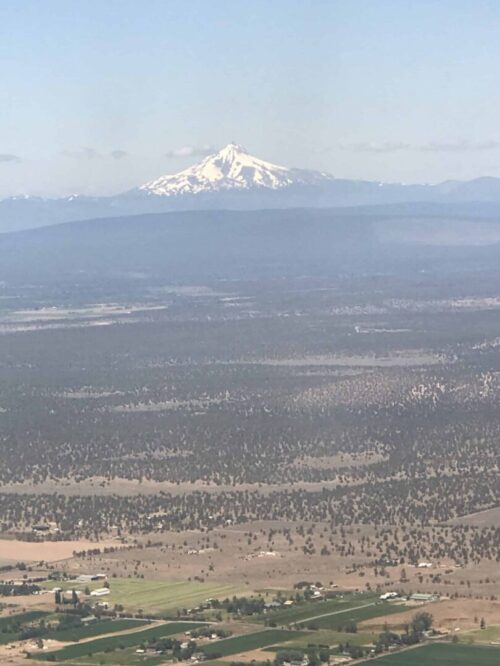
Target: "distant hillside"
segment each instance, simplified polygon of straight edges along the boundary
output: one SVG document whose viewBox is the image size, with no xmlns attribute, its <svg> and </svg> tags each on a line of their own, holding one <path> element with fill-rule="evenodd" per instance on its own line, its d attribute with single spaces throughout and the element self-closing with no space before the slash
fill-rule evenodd
<svg viewBox="0 0 500 666">
<path fill-rule="evenodd" d="M 148 279 L 173 282 L 224 279 L 248 279 L 265 276 L 275 277 L 308 274 L 356 274 L 370 272 L 398 272 L 452 268 L 456 260 L 463 267 L 498 262 L 500 236 L 500 223 L 494 220 L 451 216 L 444 209 L 439 217 L 435 209 L 425 216 L 406 207 L 405 211 L 296 209 L 290 210 L 184 212 L 99 219 L 58 225 L 0 236 L 0 280 L 5 282 L 78 281 L 121 279 Z"/>
</svg>

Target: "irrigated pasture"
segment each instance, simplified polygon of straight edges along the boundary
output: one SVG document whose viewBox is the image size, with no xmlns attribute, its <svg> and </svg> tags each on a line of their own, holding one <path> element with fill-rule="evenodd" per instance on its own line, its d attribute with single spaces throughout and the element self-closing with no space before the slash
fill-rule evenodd
<svg viewBox="0 0 500 666">
<path fill-rule="evenodd" d="M 101 652 L 129 648 L 138 645 L 143 641 L 171 636 L 199 626 L 199 624 L 187 622 L 173 622 L 166 624 L 158 625 L 141 631 L 118 635 L 115 635 L 91 641 L 71 645 L 59 650 L 38 655 L 32 654 L 35 658 L 51 661 L 63 661 Z"/>
<path fill-rule="evenodd" d="M 352 596 L 347 598 L 322 601 L 300 605 L 287 609 L 260 615 L 259 620 L 264 621 L 269 621 L 281 626 L 290 625 L 306 627 L 310 626 L 319 629 L 336 629 L 343 626 L 345 622 L 359 622 L 380 616 L 400 613 L 406 610 L 405 605 L 386 602 L 379 602 L 378 595 L 370 594 Z"/>
<path fill-rule="evenodd" d="M 349 622 L 359 623 L 369 619 L 387 615 L 394 615 L 405 611 L 406 607 L 400 604 L 380 603 L 362 605 L 348 609 L 337 611 L 314 620 L 312 624 L 321 629 L 333 629 L 343 626 L 344 623 Z"/>
<path fill-rule="evenodd" d="M 206 655 L 227 656 L 241 653 L 270 646 L 279 642 L 283 642 L 290 638 L 298 636 L 297 632 L 275 629 L 271 629 L 250 634 L 247 634 L 227 639 L 200 648 Z"/>
<path fill-rule="evenodd" d="M 47 615 L 46 611 L 27 611 L 29 612 L 20 613 L 13 615 L 7 615 L 0 617 L 0 645 L 4 645 L 13 641 L 18 640 L 23 626 L 24 626 Z"/>
<path fill-rule="evenodd" d="M 137 578 L 113 578 L 109 581 L 111 593 L 104 598 L 109 603 L 122 605 L 128 610 L 137 610 L 141 609 L 148 613 L 167 613 L 180 609 L 191 609 L 209 598 L 221 598 L 230 597 L 241 592 L 242 588 L 234 585 L 219 583 L 180 581 L 148 580 Z M 87 584 L 70 581 L 56 584 L 66 590 L 76 589 L 81 590 L 87 587 L 91 590 L 102 587 L 102 582 Z M 53 583 L 49 584 L 44 587 L 53 587 Z"/>
<path fill-rule="evenodd" d="M 10 626 L 15 623 L 21 625 L 39 619 L 48 613 L 44 611 L 29 611 L 10 615 L 5 615 L 0 617 L 0 632 L 4 629 Z"/>
<path fill-rule="evenodd" d="M 130 619 L 119 619 L 117 620 L 104 620 L 81 626 L 62 630 L 54 631 L 47 633 L 47 637 L 60 641 L 66 642 L 75 642 L 83 639 L 135 629 L 148 624 L 148 620 Z"/>
<path fill-rule="evenodd" d="M 313 622 L 315 618 L 328 614 L 338 612 L 343 612 L 356 607 L 370 605 L 374 604 L 378 596 L 373 594 L 350 596 L 346 598 L 339 598 L 323 601 L 318 601 L 305 604 L 297 605 L 281 610 L 266 613 L 259 616 L 260 621 L 272 621 L 279 625 L 304 624 L 308 622 Z"/>
<path fill-rule="evenodd" d="M 103 652 L 90 656 L 87 655 L 67 663 L 68 665 L 89 666 L 119 666 L 148 666 L 155 666 L 166 663 L 164 656 L 153 656 L 135 652 L 137 648 L 133 647 L 117 652 Z"/>
<path fill-rule="evenodd" d="M 500 626 L 488 626 L 484 629 L 475 630 L 475 631 L 468 632 L 464 635 L 460 637 L 462 641 L 467 641 L 470 637 L 474 642 L 483 643 L 496 643 L 500 645 Z"/>
<path fill-rule="evenodd" d="M 112 579 L 110 583 L 111 594 L 109 598 L 112 603 L 120 604 L 127 608 L 146 609 L 150 612 L 161 613 L 184 608 L 188 609 L 196 606 L 208 598 L 218 598 L 229 597 L 241 591 L 241 587 L 221 583 L 179 582 L 173 582 L 158 580 L 128 579 Z"/>
<path fill-rule="evenodd" d="M 384 656 L 372 662 L 376 666 L 497 666 L 500 662 L 500 647 L 470 646 L 447 644 L 434 644 L 412 649 L 396 654 Z"/>
</svg>

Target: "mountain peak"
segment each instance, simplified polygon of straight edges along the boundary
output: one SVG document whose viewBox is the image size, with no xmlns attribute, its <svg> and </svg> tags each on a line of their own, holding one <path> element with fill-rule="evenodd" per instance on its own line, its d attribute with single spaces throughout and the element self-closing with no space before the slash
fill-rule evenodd
<svg viewBox="0 0 500 666">
<path fill-rule="evenodd" d="M 233 157 L 239 154 L 248 154 L 248 151 L 241 145 L 234 142 L 230 142 L 230 143 L 220 150 L 217 154 L 222 157 L 230 156 Z"/>
<path fill-rule="evenodd" d="M 243 190 L 264 189 L 278 190 L 296 185 L 306 185 L 332 179 L 332 176 L 313 171 L 291 169 L 262 160 L 249 154 L 247 150 L 237 143 L 231 142 L 219 151 L 207 157 L 199 163 L 176 174 L 163 176 L 141 186 L 139 190 L 149 195 L 170 196 Z"/>
</svg>

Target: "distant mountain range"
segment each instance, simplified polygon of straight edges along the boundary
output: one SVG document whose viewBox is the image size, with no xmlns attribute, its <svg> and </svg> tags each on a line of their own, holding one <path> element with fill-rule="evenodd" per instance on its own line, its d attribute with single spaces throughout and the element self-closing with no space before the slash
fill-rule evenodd
<svg viewBox="0 0 500 666">
<path fill-rule="evenodd" d="M 56 199 L 25 196 L 8 198 L 0 201 L 0 233 L 77 220 L 188 210 L 207 210 L 228 209 L 239 210 L 376 206 L 410 203 L 460 205 L 464 204 L 469 214 L 500 216 L 500 179 L 488 177 L 467 181 L 449 181 L 436 185 L 411 185 L 340 179 L 323 172 L 288 168 L 267 162 L 251 155 L 239 145 L 232 143 L 197 164 L 174 175 L 166 175 L 126 192 L 108 197 L 73 196 Z"/>
</svg>

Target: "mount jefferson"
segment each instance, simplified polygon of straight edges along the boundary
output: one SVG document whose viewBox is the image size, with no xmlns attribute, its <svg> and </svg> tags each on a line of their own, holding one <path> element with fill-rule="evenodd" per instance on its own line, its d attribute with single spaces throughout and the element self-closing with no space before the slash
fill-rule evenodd
<svg viewBox="0 0 500 666">
<path fill-rule="evenodd" d="M 70 221 L 185 210 L 214 210 L 227 209 L 240 210 L 374 206 L 401 204 L 452 205 L 452 213 L 465 207 L 481 214 L 500 216 L 500 178 L 480 178 L 470 181 L 449 181 L 436 185 L 408 185 L 357 180 L 339 179 L 325 172 L 292 168 L 276 165 L 251 155 L 237 143 L 231 143 L 198 163 L 173 175 L 165 175 L 123 193 L 107 197 L 91 197 L 83 195 L 54 199 L 26 196 L 6 198 L 0 201 L 0 233 L 32 228 Z"/>
</svg>

